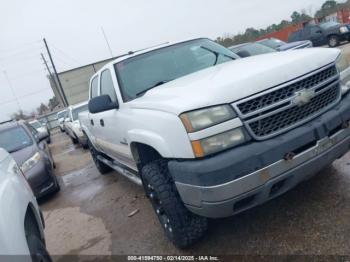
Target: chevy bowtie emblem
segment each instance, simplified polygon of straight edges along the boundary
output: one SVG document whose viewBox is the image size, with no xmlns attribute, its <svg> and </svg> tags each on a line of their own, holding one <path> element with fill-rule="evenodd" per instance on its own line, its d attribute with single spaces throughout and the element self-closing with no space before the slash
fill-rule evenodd
<svg viewBox="0 0 350 262">
<path fill-rule="evenodd" d="M 295 96 L 292 100 L 292 103 L 298 106 L 302 106 L 308 104 L 311 100 L 311 99 L 315 97 L 315 92 L 314 90 L 310 90 L 305 89 L 295 92 Z"/>
</svg>

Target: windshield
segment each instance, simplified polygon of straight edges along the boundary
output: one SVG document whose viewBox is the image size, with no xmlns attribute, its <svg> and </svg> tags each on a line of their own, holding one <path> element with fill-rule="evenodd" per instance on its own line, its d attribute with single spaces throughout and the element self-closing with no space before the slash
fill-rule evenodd
<svg viewBox="0 0 350 262">
<path fill-rule="evenodd" d="M 268 53 L 276 52 L 276 50 L 267 46 L 261 44 L 255 43 L 247 43 L 249 44 L 242 45 L 235 47 L 230 48 L 230 50 L 231 50 L 242 57 L 252 56 L 257 55 Z"/>
<path fill-rule="evenodd" d="M 0 147 L 4 148 L 6 150 L 10 153 L 14 152 L 29 146 L 33 144 L 32 140 L 28 134 L 23 128 L 24 127 L 17 127 L 15 128 L 8 129 L 6 130 L 0 131 Z"/>
<path fill-rule="evenodd" d="M 286 43 L 278 39 L 274 39 L 275 38 L 271 39 L 265 39 L 258 42 L 259 43 L 274 49 L 278 49 L 281 46 L 285 44 L 286 44 Z"/>
<path fill-rule="evenodd" d="M 114 65 L 115 66 L 124 101 L 129 101 L 137 97 L 151 88 L 204 69 L 239 58 L 234 53 L 222 46 L 214 42 L 207 39 L 198 39 L 162 48 L 139 55 L 125 60 Z"/>
<path fill-rule="evenodd" d="M 39 121 L 34 121 L 36 122 L 31 122 L 30 124 L 33 128 L 37 129 L 41 127 L 41 125 Z"/>
<path fill-rule="evenodd" d="M 323 23 L 319 25 L 322 29 L 326 29 L 340 25 L 339 24 L 339 23 L 331 21 L 332 22 L 329 22 Z"/>
<path fill-rule="evenodd" d="M 73 121 L 78 120 L 79 113 L 83 112 L 88 110 L 88 105 L 84 105 L 84 106 L 79 107 L 72 110 L 72 117 L 73 119 L 72 118 Z"/>
</svg>

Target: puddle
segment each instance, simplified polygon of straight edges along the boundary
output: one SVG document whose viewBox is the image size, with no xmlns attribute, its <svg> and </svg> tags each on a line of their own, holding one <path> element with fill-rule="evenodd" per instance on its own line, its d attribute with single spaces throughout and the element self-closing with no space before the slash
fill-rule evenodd
<svg viewBox="0 0 350 262">
<path fill-rule="evenodd" d="M 87 172 L 85 168 L 84 169 L 76 171 L 74 171 L 68 174 L 62 176 L 62 180 L 65 186 L 69 186 L 72 185 L 74 181 L 73 180 L 78 177 L 82 175 Z"/>
</svg>

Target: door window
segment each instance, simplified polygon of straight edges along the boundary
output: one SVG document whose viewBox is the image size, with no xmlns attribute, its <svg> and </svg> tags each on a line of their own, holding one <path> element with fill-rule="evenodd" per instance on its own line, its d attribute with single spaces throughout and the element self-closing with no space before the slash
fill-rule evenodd
<svg viewBox="0 0 350 262">
<path fill-rule="evenodd" d="M 93 98 L 97 96 L 98 96 L 98 76 L 94 77 L 91 83 L 91 91 L 90 95 L 92 99 Z"/>
<path fill-rule="evenodd" d="M 101 80 L 100 84 L 101 88 L 101 95 L 109 95 L 111 99 L 113 102 L 117 102 L 117 98 L 113 82 L 110 71 L 108 70 L 106 70 L 101 73 Z"/>
</svg>

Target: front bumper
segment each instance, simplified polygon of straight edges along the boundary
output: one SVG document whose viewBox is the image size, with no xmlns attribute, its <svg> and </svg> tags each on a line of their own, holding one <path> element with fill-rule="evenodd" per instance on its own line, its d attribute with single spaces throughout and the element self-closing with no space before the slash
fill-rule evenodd
<svg viewBox="0 0 350 262">
<path fill-rule="evenodd" d="M 36 198 L 39 198 L 43 196 L 52 192 L 55 188 L 55 181 L 53 177 L 54 176 L 52 168 L 50 163 L 45 159 L 43 159 L 37 163 L 34 167 L 26 172 L 25 175 L 26 178 L 31 187 Z"/>
<path fill-rule="evenodd" d="M 169 169 L 174 179 L 179 193 L 184 203 L 189 210 L 199 215 L 213 218 L 230 216 L 265 202 L 289 190 L 302 181 L 307 179 L 348 152 L 350 145 L 350 129 L 347 124 L 350 119 L 350 95 L 347 95 L 337 106 L 315 119 L 287 133 L 265 141 L 255 142 L 230 150 L 209 158 L 200 160 L 178 161 L 174 160 L 169 162 Z M 295 156 L 292 160 L 284 160 L 286 153 L 294 152 Z"/>
</svg>

